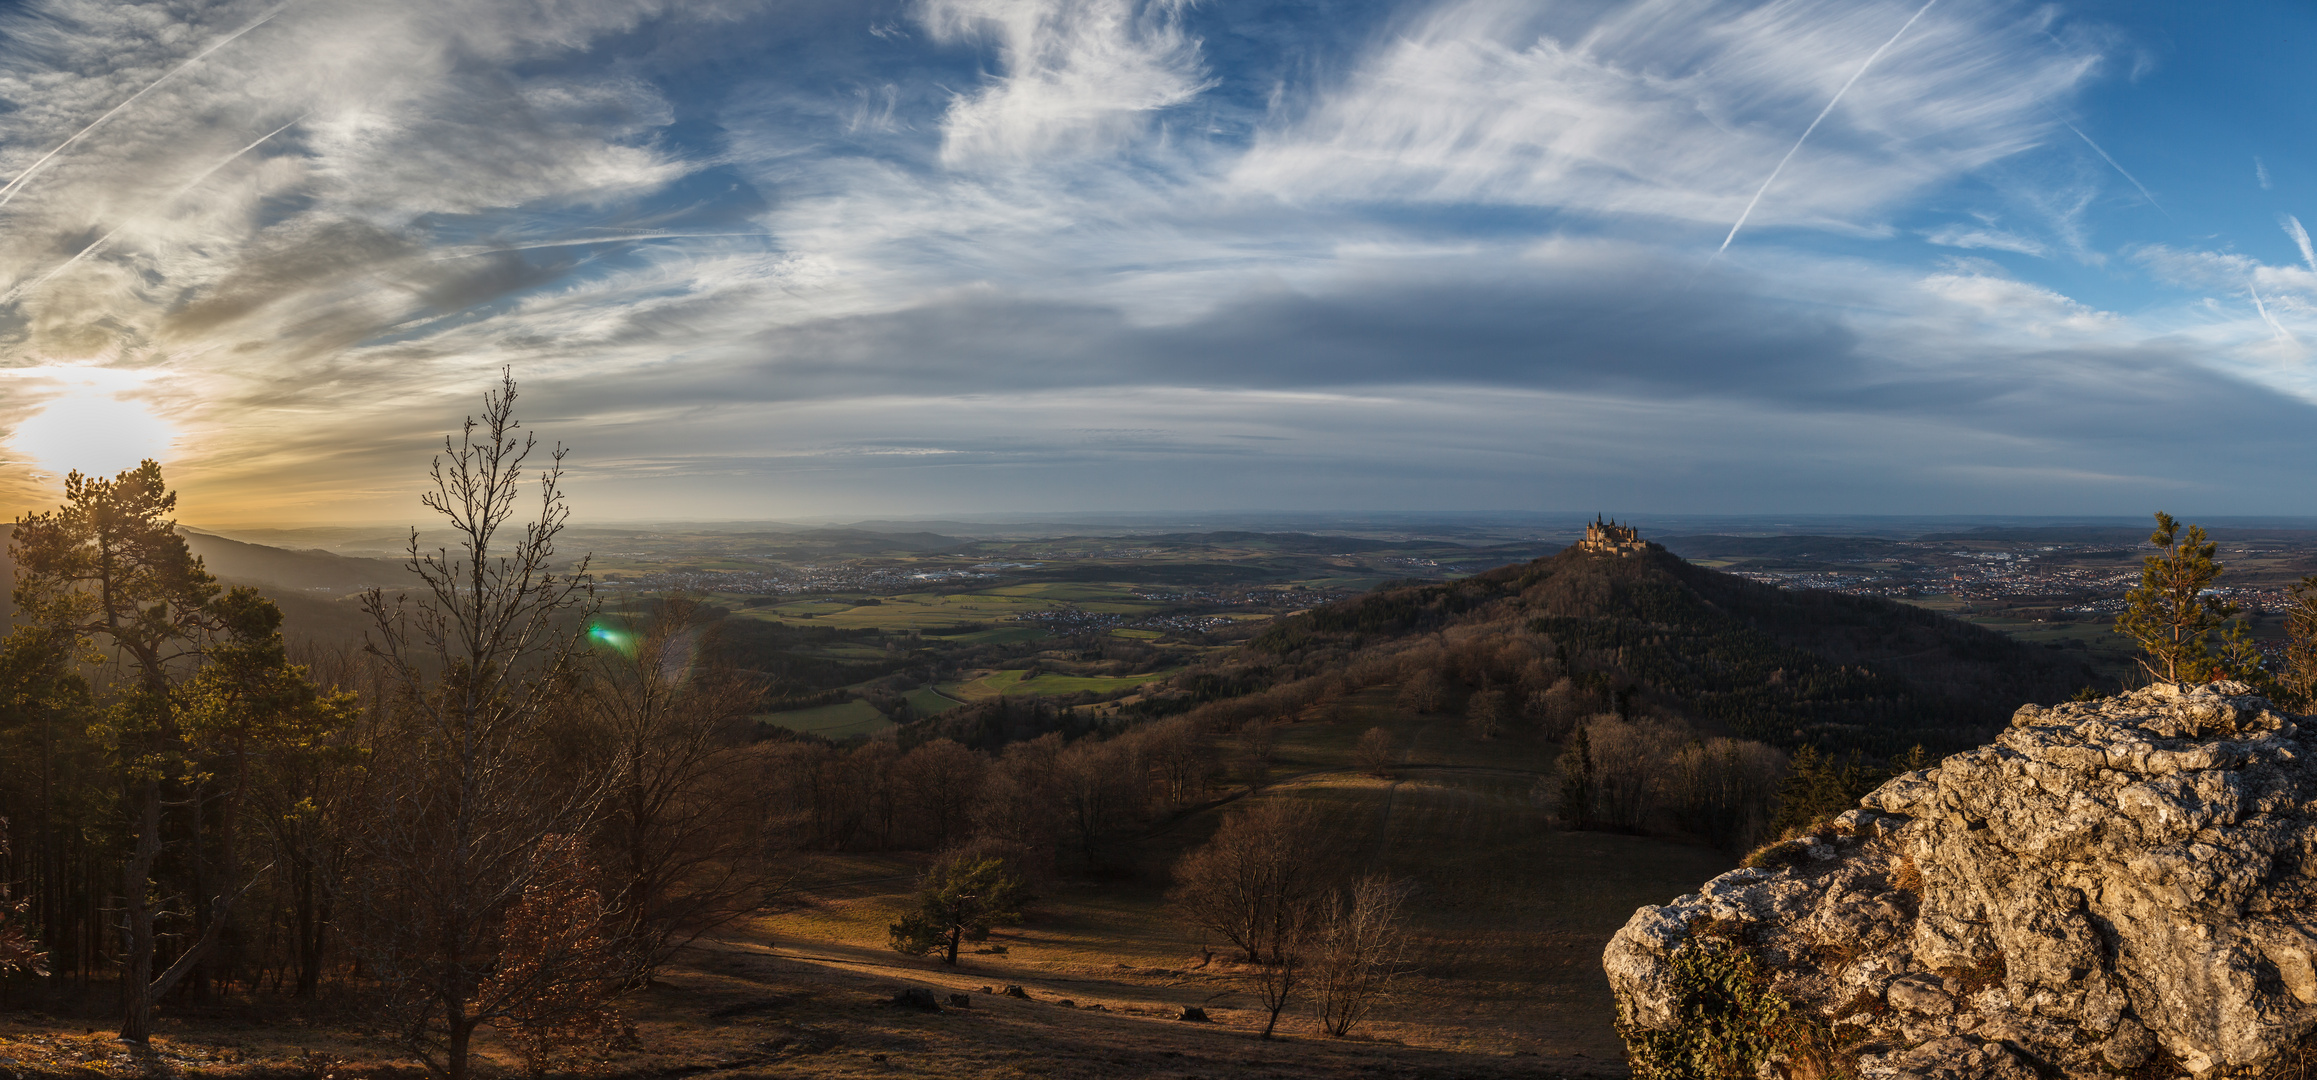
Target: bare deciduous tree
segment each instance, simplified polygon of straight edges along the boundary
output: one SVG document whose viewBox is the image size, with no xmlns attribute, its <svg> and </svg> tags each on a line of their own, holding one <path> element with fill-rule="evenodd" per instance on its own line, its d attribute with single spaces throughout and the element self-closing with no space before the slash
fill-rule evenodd
<svg viewBox="0 0 2317 1080">
<path fill-rule="evenodd" d="M 1256 718 L 1248 721 L 1237 733 L 1236 740 L 1240 767 L 1251 787 L 1260 787 L 1267 783 L 1276 748 L 1276 728 L 1268 718 Z"/>
<path fill-rule="evenodd" d="M 735 678 L 696 670 L 693 659 L 702 637 L 710 631 L 709 616 L 695 597 L 662 598 L 649 619 L 599 620 L 589 634 L 600 644 L 587 697 L 593 740 L 583 771 L 596 777 L 612 777 L 594 834 L 621 930 L 639 949 L 639 979 L 646 979 L 683 944 L 762 908 L 770 882 L 740 749 L 731 735 L 755 704 L 755 691 Z"/>
<path fill-rule="evenodd" d="M 491 981 L 507 913 L 548 868 L 536 855 L 551 836 L 586 834 L 601 789 L 553 783 L 546 732 L 573 704 L 582 616 L 593 604 L 583 559 L 567 569 L 556 565 L 556 541 L 568 521 L 558 447 L 535 480 L 536 519 L 508 529 L 524 489 L 522 470 L 537 441 L 514 420 L 515 383 L 505 374 L 498 389 L 486 394 L 481 419 L 470 418 L 431 468 L 432 489 L 421 498 L 453 542 L 427 551 L 414 527 L 404 564 L 418 580 L 418 599 L 372 589 L 362 601 L 375 626 L 370 646 L 391 678 L 392 710 L 373 771 L 372 800 L 359 860 L 367 968 L 387 991 L 390 1007 L 431 1069 L 451 1080 L 466 1080 L 473 1032 L 483 1023 L 517 1017 L 537 1024 L 532 991 L 555 972 L 516 982 Z"/>
<path fill-rule="evenodd" d="M 1447 684 L 1440 672 L 1434 667 L 1420 667 L 1411 672 L 1404 681 L 1396 700 L 1401 707 L 1421 713 L 1437 712 L 1447 704 Z"/>
<path fill-rule="evenodd" d="M 1399 913 L 1408 888 L 1380 876 L 1363 876 L 1348 890 L 1332 895 L 1323 907 L 1326 919 L 1318 934 L 1312 962 L 1312 977 L 1321 1024 L 1331 1035 L 1347 1036 L 1366 1016 L 1400 970 L 1406 937 Z"/>
<path fill-rule="evenodd" d="M 1120 831 L 1142 824 L 1147 805 L 1149 767 L 1139 739 L 1085 739 L 1069 745 L 1057 759 L 1056 789 L 1069 834 L 1076 843 L 1080 865 L 1093 869 L 1104 865 L 1107 854 L 1103 844 Z"/>
<path fill-rule="evenodd" d="M 1260 1000 L 1268 1014 L 1260 1039 L 1272 1040 L 1279 1017 L 1298 992 L 1304 989 L 1310 975 L 1312 947 L 1317 939 L 1321 913 L 1317 902 L 1308 896 L 1287 903 L 1280 910 L 1272 941 L 1273 955 L 1268 963 L 1259 964 L 1252 976 Z"/>
<path fill-rule="evenodd" d="M 896 764 L 896 778 L 910 815 L 921 822 L 934 850 L 945 850 L 964 839 L 970 830 L 973 807 L 981 793 L 988 764 L 986 757 L 951 739 L 942 738 L 923 743 L 906 753 Z"/>
<path fill-rule="evenodd" d="M 1380 777 L 1390 776 L 1395 754 L 1394 740 L 1389 730 L 1380 726 L 1369 728 L 1356 742 L 1353 749 L 1354 760 L 1365 773 Z"/>
<path fill-rule="evenodd" d="M 1307 913 L 1308 904 L 1318 892 L 1324 863 L 1318 819 L 1308 807 L 1288 799 L 1269 799 L 1226 818 L 1210 842 L 1185 856 L 1175 869 L 1177 885 L 1170 898 L 1192 923 L 1217 933 L 1239 948 L 1248 962 L 1281 959 L 1285 936 Z"/>
<path fill-rule="evenodd" d="M 1135 730 L 1146 743 L 1146 752 L 1155 769 L 1168 805 L 1178 807 L 1192 802 L 1203 792 L 1212 761 L 1212 750 L 1193 720 L 1186 717 L 1174 717 Z"/>
</svg>

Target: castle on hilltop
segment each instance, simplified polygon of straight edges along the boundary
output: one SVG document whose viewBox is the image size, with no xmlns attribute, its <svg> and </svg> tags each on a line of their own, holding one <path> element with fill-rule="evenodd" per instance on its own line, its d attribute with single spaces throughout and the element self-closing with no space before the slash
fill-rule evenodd
<svg viewBox="0 0 2317 1080">
<path fill-rule="evenodd" d="M 1596 521 L 1588 525 L 1585 537 L 1574 546 L 1582 551 L 1619 556 L 1629 556 L 1646 552 L 1650 545 L 1640 538 L 1637 530 L 1629 526 L 1620 525 L 1612 519 L 1605 521 L 1597 516 Z"/>
</svg>

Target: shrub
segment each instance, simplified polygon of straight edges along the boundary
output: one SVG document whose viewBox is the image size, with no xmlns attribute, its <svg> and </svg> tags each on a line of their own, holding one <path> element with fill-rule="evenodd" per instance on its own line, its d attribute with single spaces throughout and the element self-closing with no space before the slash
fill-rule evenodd
<svg viewBox="0 0 2317 1080">
<path fill-rule="evenodd" d="M 1675 1026 L 1665 1030 L 1644 1029 L 1621 1020 L 1617 1028 L 1627 1045 L 1634 1080 L 1754 1080 L 1767 1058 L 1809 1042 L 1809 1023 L 1794 1014 L 1792 1005 L 1771 988 L 1769 974 L 1756 954 L 1740 942 L 1693 933 L 1671 956 L 1675 987 Z"/>
</svg>

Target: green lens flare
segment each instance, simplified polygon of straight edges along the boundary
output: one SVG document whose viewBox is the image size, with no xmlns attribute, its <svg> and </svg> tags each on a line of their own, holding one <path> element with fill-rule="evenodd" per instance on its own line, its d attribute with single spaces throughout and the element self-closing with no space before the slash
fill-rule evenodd
<svg viewBox="0 0 2317 1080">
<path fill-rule="evenodd" d="M 602 621 L 598 621 L 590 625 L 587 634 L 590 640 L 600 645 L 617 651 L 624 655 L 633 656 L 635 651 L 633 635 L 621 629 L 616 628 Z"/>
</svg>

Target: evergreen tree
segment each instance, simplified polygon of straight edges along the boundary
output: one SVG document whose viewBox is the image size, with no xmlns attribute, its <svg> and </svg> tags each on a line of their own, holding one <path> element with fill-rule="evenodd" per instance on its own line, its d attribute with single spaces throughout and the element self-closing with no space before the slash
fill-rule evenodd
<svg viewBox="0 0 2317 1080">
<path fill-rule="evenodd" d="M 992 927 L 1019 924 L 1022 907 L 1031 900 L 1018 877 L 1010 872 L 1001 858 L 962 856 L 943 860 L 929 869 L 917 893 L 918 911 L 889 926 L 891 948 L 904 954 L 920 956 L 942 950 L 944 965 L 956 965 L 961 940 L 985 941 Z"/>
<path fill-rule="evenodd" d="M 72 473 L 66 478 L 66 503 L 53 513 L 27 515 L 16 524 L 13 549 L 18 569 L 14 596 L 21 620 L 88 648 L 110 648 L 129 677 L 95 727 L 122 784 L 133 842 L 122 868 L 124 940 L 121 1038 L 137 1044 L 149 1041 L 153 1002 L 187 974 L 212 945 L 221 922 L 211 911 L 201 936 L 160 976 L 154 975 L 155 923 L 160 892 L 152 875 L 164 848 L 164 801 L 180 801 L 193 771 L 176 683 L 185 659 L 199 655 L 203 638 L 220 626 L 213 608 L 220 589 L 174 528 L 175 493 L 167 490 L 158 464 L 150 460 L 111 479 Z"/>
<path fill-rule="evenodd" d="M 2283 703 L 2304 712 L 2317 707 L 2317 574 L 2303 578 L 2290 589 L 2290 599 L 2285 615 L 2285 628 L 2288 640 L 2283 671 L 2277 677 L 2278 696 Z"/>
<path fill-rule="evenodd" d="M 2116 631 L 2137 641 L 2145 655 L 2139 663 L 2154 679 L 2175 683 L 2225 677 L 2261 678 L 2258 657 L 2240 623 L 2226 635 L 2222 655 L 2215 656 L 2210 638 L 2238 613 L 2236 606 L 2206 592 L 2225 569 L 2214 557 L 2216 548 L 2200 526 L 2189 526 L 2184 537 L 2176 520 L 2160 511 L 2149 542 L 2161 552 L 2145 557 L 2141 585 L 2127 594 L 2127 608 L 2116 618 Z"/>
</svg>

